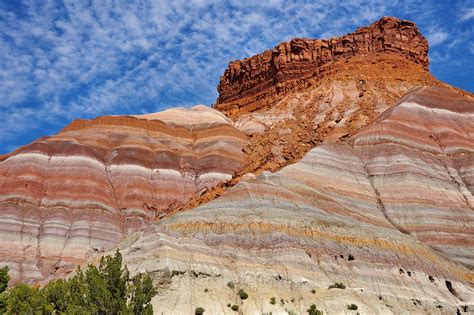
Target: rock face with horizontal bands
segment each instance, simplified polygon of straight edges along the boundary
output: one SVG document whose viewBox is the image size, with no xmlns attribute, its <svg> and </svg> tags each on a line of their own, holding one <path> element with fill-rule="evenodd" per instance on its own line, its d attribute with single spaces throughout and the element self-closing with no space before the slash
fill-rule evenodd
<svg viewBox="0 0 474 315">
<path fill-rule="evenodd" d="M 140 236 L 122 245 L 125 260 L 133 272 L 151 272 L 161 292 L 154 300 L 157 313 L 176 314 L 202 304 L 211 313 L 230 313 L 225 304 L 235 302 L 237 289 L 242 288 L 250 297 L 239 305 L 244 314 L 269 313 L 279 314 L 289 310 L 303 314 L 312 303 L 329 314 L 345 313 L 347 304 L 356 303 L 363 314 L 396 313 L 432 313 L 441 310 L 451 313 L 474 302 L 473 274 L 474 220 L 472 189 L 472 170 L 474 166 L 474 101 L 445 89 L 425 87 L 411 93 L 344 144 L 324 144 L 313 149 L 303 160 L 274 173 L 265 172 L 257 178 L 241 182 L 221 197 L 201 207 L 177 214 L 151 227 Z M 346 290 L 328 289 L 335 281 L 347 285 Z M 277 304 L 269 303 L 271 297 L 276 297 Z"/>
<path fill-rule="evenodd" d="M 247 59 L 231 62 L 220 80 L 218 88 L 219 96 L 214 107 L 231 116 L 237 116 L 246 112 L 251 112 L 266 106 L 273 105 L 287 94 L 301 89 L 310 84 L 309 79 L 320 78 L 330 71 L 334 61 L 346 59 L 356 56 L 370 55 L 377 53 L 391 53 L 399 55 L 428 69 L 428 43 L 413 22 L 391 17 L 384 17 L 367 27 L 360 28 L 354 32 L 341 37 L 327 40 L 297 38 L 290 41 L 281 43 L 274 48 Z"/>
<path fill-rule="evenodd" d="M 352 141 L 353 147 L 359 151 L 376 194 L 380 209 L 390 223 L 403 233 L 412 235 L 448 257 L 474 269 L 474 189 L 473 181 L 474 159 L 474 100 L 440 89 L 423 87 L 403 98 L 400 104 L 384 113 L 372 124 L 358 133 Z"/>
<path fill-rule="evenodd" d="M 180 204 L 203 191 L 231 178 L 241 166 L 245 154 L 240 150 L 246 142 L 246 137 L 231 125 L 230 120 L 220 113 L 205 106 L 198 106 L 191 109 L 176 109 L 154 114 L 132 117 L 128 116 L 102 117 L 90 121 L 77 120 L 53 137 L 41 139 L 16 151 L 0 162 L 0 259 L 11 266 L 13 280 L 40 281 L 49 277 L 56 277 L 72 270 L 92 253 L 105 251 L 122 240 L 127 234 L 143 227 L 149 222 L 167 213 Z"/>
</svg>

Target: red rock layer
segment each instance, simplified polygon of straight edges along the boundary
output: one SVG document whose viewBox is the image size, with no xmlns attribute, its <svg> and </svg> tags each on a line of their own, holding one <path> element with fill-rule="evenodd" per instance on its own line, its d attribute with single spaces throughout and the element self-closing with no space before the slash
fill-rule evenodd
<svg viewBox="0 0 474 315">
<path fill-rule="evenodd" d="M 234 119 L 234 126 L 249 136 L 249 142 L 243 149 L 247 154 L 245 166 L 232 180 L 217 186 L 177 209 L 179 211 L 192 208 L 216 198 L 229 188 L 239 182 L 242 177 L 249 173 L 257 175 L 264 171 L 275 172 L 286 166 L 298 161 L 308 153 L 316 144 L 340 141 L 346 141 L 359 130 L 369 124 L 383 112 L 394 105 L 400 98 L 413 89 L 423 86 L 434 86 L 443 87 L 461 94 L 466 93 L 437 80 L 420 65 L 399 55 L 390 53 L 379 53 L 368 56 L 357 56 L 334 62 L 331 71 L 314 85 L 299 92 L 293 92 L 269 108 L 262 109 L 251 113 L 243 113 Z"/>
<path fill-rule="evenodd" d="M 220 197 L 200 207 L 179 213 L 152 225 L 137 238 L 122 245 L 124 258 L 132 272 L 152 272 L 160 292 L 154 299 L 156 310 L 165 314 L 181 314 L 204 304 L 208 313 L 227 314 L 227 303 L 237 303 L 244 314 L 281 314 L 293 312 L 303 315 L 313 302 L 326 314 L 345 314 L 349 303 L 357 304 L 361 314 L 451 314 L 462 311 L 464 306 L 471 311 L 474 300 L 473 280 L 474 217 L 471 185 L 474 166 L 474 99 L 461 96 L 447 89 L 427 87 L 415 90 L 371 124 L 343 143 L 320 145 L 309 152 L 302 160 L 274 173 L 264 172 L 258 177 L 242 181 Z M 340 281 L 348 287 L 331 295 L 328 286 Z M 237 293 L 240 288 L 249 293 L 249 298 L 241 302 Z M 269 303 L 272 297 L 284 302 Z M 231 281 L 236 287 L 228 287 Z"/>
<path fill-rule="evenodd" d="M 444 89 L 430 88 L 421 88 L 402 99 L 398 105 L 380 116 L 375 122 L 358 133 L 351 142 L 355 148 L 359 151 L 378 199 L 379 207 L 389 222 L 404 233 L 416 236 L 420 240 L 446 255 L 451 259 L 462 263 L 471 268 L 474 268 L 474 199 L 473 195 L 474 147 L 474 99 L 462 96 Z"/>
<path fill-rule="evenodd" d="M 225 180 L 231 179 L 235 171 L 241 168 L 244 155 L 241 149 L 247 138 L 231 125 L 226 117 L 210 108 L 188 110 L 171 110 L 174 124 L 168 124 L 153 117 L 143 116 L 139 118 L 123 116 L 113 117 L 101 117 L 90 121 L 80 120 L 74 122 L 57 135 L 41 139 L 14 152 L 0 162 L 0 261 L 10 265 L 14 280 L 40 280 L 73 269 L 77 264 L 85 261 L 89 252 L 104 251 L 123 239 L 126 234 L 141 228 L 148 222 L 165 214 L 179 204 Z"/>
<path fill-rule="evenodd" d="M 391 17 L 384 17 L 367 27 L 360 28 L 354 32 L 341 37 L 327 40 L 303 39 L 297 38 L 288 42 L 284 42 L 272 49 L 242 61 L 238 60 L 230 63 L 220 81 L 218 88 L 219 96 L 214 107 L 231 116 L 256 110 L 265 106 L 271 105 L 280 100 L 289 92 L 300 89 L 308 85 L 307 79 L 323 76 L 331 66 L 332 62 L 350 57 L 376 53 L 395 53 L 423 66 L 428 70 L 428 44 L 426 40 L 420 33 L 415 23 Z"/>
</svg>

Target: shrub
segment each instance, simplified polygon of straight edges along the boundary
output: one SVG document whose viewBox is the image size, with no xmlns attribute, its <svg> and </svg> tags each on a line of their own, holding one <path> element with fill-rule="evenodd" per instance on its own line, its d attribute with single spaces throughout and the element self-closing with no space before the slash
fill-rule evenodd
<svg viewBox="0 0 474 315">
<path fill-rule="evenodd" d="M 231 305 L 230 302 L 229 304 L 228 302 L 227 307 L 229 307 L 230 309 Z"/>
<path fill-rule="evenodd" d="M 238 292 L 238 296 L 239 295 L 241 300 L 244 300 L 248 298 L 248 294 L 242 289 L 241 288 Z"/>
<path fill-rule="evenodd" d="M 312 288 L 311 293 L 315 294 L 317 292 L 315 291 L 317 290 L 313 289 Z"/>
<path fill-rule="evenodd" d="M 10 278 L 8 274 L 9 270 L 9 267 L 7 266 L 0 268 L 0 293 L 3 293 L 6 289 L 8 285 Z"/>
<path fill-rule="evenodd" d="M 329 286 L 328 289 L 332 289 L 334 288 L 341 289 L 345 289 L 346 287 L 343 283 L 339 283 L 338 282 L 334 283 L 335 284 Z"/>
<path fill-rule="evenodd" d="M 234 283 L 231 281 L 230 280 L 227 284 L 227 285 L 230 289 L 234 289 L 235 287 Z"/>
<path fill-rule="evenodd" d="M 64 293 L 69 291 L 68 285 L 66 280 L 59 279 L 51 282 L 43 289 L 44 294 L 47 301 L 52 304 L 53 308 L 60 313 L 65 313 L 68 309 L 69 299 L 68 295 L 64 294 Z"/>
<path fill-rule="evenodd" d="M 6 312 L 7 304 L 7 299 L 6 294 L 2 294 L 7 288 L 10 278 L 8 274 L 9 269 L 6 265 L 5 267 L 0 268 L 0 314 L 2 314 Z"/>
<path fill-rule="evenodd" d="M 276 303 L 275 297 L 272 297 L 270 300 L 270 304 L 275 305 Z"/>
<path fill-rule="evenodd" d="M 0 295 L 0 313 L 2 313 L 2 303 L 7 313 L 20 314 L 31 314 L 35 313 L 52 314 L 60 314 L 64 313 L 71 314 L 153 314 L 151 300 L 156 293 L 155 289 L 149 276 L 140 274 L 130 279 L 127 267 L 122 265 L 122 257 L 118 249 L 114 256 L 102 257 L 98 266 L 89 265 L 84 273 L 79 267 L 74 276 L 67 280 L 57 280 L 51 282 L 41 289 L 31 287 L 25 284 L 19 284 Z"/>
<path fill-rule="evenodd" d="M 20 283 L 11 288 L 7 293 L 7 302 L 6 313 L 9 314 L 49 314 L 53 312 L 53 309 L 49 303 L 48 303 L 43 294 L 38 288 L 34 288 L 24 283 Z"/>
<path fill-rule="evenodd" d="M 347 309 L 350 310 L 357 310 L 358 308 L 359 307 L 355 304 L 349 304 L 351 305 L 347 305 Z"/>
<path fill-rule="evenodd" d="M 130 288 L 130 297 L 129 310 L 134 314 L 153 314 L 153 308 L 151 304 L 151 301 L 154 295 L 155 296 L 157 292 L 153 285 L 151 278 L 147 275 L 139 274 L 133 278 Z"/>
<path fill-rule="evenodd" d="M 7 298 L 5 294 L 1 294 L 0 292 L 0 314 L 4 314 L 6 312 L 7 304 Z"/>
<path fill-rule="evenodd" d="M 209 291 L 206 287 L 204 290 L 204 292 L 208 292 Z"/>
<path fill-rule="evenodd" d="M 205 311 L 206 310 L 202 307 L 199 307 L 195 309 L 195 315 L 203 315 Z"/>
<path fill-rule="evenodd" d="M 307 308 L 307 313 L 310 315 L 323 315 L 323 312 L 317 309 L 316 305 L 314 304 L 312 304 L 309 308 L 308 310 Z"/>
<path fill-rule="evenodd" d="M 239 310 L 239 306 L 237 305 L 232 305 L 231 309 L 234 311 L 238 311 Z"/>
</svg>

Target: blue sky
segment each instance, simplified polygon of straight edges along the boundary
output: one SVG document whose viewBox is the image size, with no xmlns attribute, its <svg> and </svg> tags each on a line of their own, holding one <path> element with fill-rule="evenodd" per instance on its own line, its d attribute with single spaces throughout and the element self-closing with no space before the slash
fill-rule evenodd
<svg viewBox="0 0 474 315">
<path fill-rule="evenodd" d="M 217 83 L 228 62 L 253 55 L 294 37 L 327 38 L 351 32 L 358 26 L 364 26 L 386 15 L 394 16 L 415 21 L 430 43 L 431 70 L 437 78 L 474 93 L 474 0 L 456 1 L 363 1 L 353 0 L 291 1 L 269 0 L 251 1 L 175 0 L 109 1 L 105 0 L 89 1 L 41 1 L 0 0 L 0 108 L 2 120 L 0 126 L 0 154 L 11 151 L 42 136 L 54 134 L 76 118 L 88 118 L 110 114 L 132 114 L 154 112 L 176 106 L 190 106 L 196 104 L 213 104 L 217 95 Z"/>
</svg>

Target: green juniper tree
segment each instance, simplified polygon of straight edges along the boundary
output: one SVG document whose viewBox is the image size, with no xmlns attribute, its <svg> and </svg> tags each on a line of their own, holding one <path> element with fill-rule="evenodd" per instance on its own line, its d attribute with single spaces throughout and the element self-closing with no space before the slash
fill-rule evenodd
<svg viewBox="0 0 474 315">
<path fill-rule="evenodd" d="M 153 309 L 151 303 L 152 297 L 157 294 L 149 275 L 139 274 L 131 279 L 127 268 L 122 265 L 122 257 L 118 249 L 114 256 L 107 256 L 102 258 L 98 266 L 91 265 L 83 272 L 79 267 L 74 276 L 67 280 L 54 280 L 41 289 L 36 288 L 23 284 L 19 284 L 0 294 L 0 314 L 79 314 L 153 314 Z M 0 271 L 0 288 L 8 283 L 8 268 L 4 272 L 3 267 Z"/>
<path fill-rule="evenodd" d="M 107 299 L 108 303 L 106 309 L 111 313 L 116 314 L 123 313 L 127 310 L 128 282 L 130 281 L 129 272 L 126 266 L 122 268 L 122 257 L 119 251 L 117 250 L 114 256 L 102 257 L 98 269 L 97 268 L 99 284 L 104 287 L 105 291 L 100 293 Z M 88 270 L 94 270 L 91 265 Z M 102 290 L 104 289 L 100 288 L 98 289 Z"/>
<path fill-rule="evenodd" d="M 6 289 L 8 285 L 10 278 L 8 274 L 9 270 L 9 267 L 7 266 L 3 266 L 5 267 L 0 268 L 0 294 L 4 292 Z"/>
<path fill-rule="evenodd" d="M 60 279 L 61 280 L 56 280 L 49 283 L 43 290 L 44 295 L 47 302 L 50 303 L 53 308 L 60 313 L 64 313 L 68 310 L 68 306 L 70 302 L 70 292 L 68 282 L 64 280 Z"/>
<path fill-rule="evenodd" d="M 8 265 L 4 267 L 0 268 L 0 314 L 1 314 L 5 313 L 7 306 L 6 293 L 4 293 L 8 285 L 10 278 L 8 274 L 9 269 Z"/>
<path fill-rule="evenodd" d="M 21 283 L 12 287 L 7 293 L 7 304 L 6 313 L 9 314 L 49 314 L 53 313 L 54 309 L 46 300 L 42 290 L 35 288 L 23 283 Z"/>
<path fill-rule="evenodd" d="M 129 309 L 130 313 L 135 314 L 153 314 L 153 309 L 151 304 L 151 300 L 157 292 L 152 283 L 151 278 L 147 275 L 138 274 L 133 280 L 130 289 L 130 296 Z"/>
</svg>

